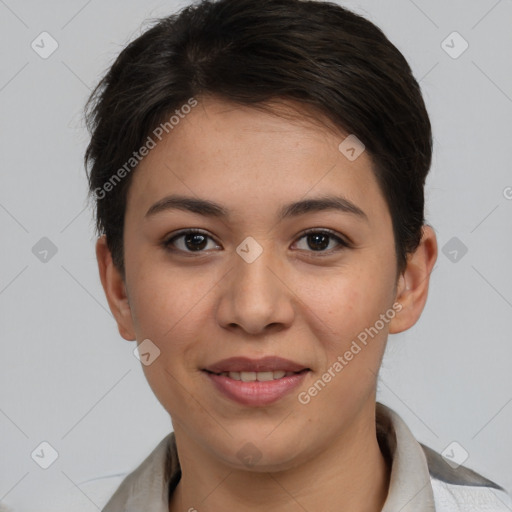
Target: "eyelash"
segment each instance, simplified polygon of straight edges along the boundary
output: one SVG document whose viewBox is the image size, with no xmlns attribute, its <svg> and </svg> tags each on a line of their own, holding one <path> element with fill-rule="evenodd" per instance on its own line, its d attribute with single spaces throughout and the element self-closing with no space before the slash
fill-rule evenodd
<svg viewBox="0 0 512 512">
<path fill-rule="evenodd" d="M 315 251 L 311 250 L 307 251 L 320 256 L 327 255 L 331 255 L 338 251 L 352 247 L 351 243 L 337 235 L 336 233 L 328 229 L 318 229 L 312 228 L 300 234 L 297 240 L 300 240 L 311 234 L 316 234 L 325 235 L 336 241 L 339 245 L 337 248 L 326 251 L 325 250 Z M 176 253 L 183 253 L 189 255 L 201 255 L 207 252 L 203 250 L 197 251 L 186 251 L 179 249 L 173 248 L 172 245 L 176 240 L 187 235 L 202 235 L 215 241 L 208 233 L 198 229 L 187 229 L 179 232 L 164 240 L 162 244 L 163 247 L 166 251 Z"/>
</svg>

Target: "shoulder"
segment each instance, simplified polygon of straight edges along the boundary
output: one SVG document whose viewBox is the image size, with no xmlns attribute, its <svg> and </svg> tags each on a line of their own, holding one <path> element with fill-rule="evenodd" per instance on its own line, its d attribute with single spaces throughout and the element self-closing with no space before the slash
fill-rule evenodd
<svg viewBox="0 0 512 512">
<path fill-rule="evenodd" d="M 76 496 L 81 499 L 79 500 L 82 507 L 86 501 L 92 502 L 100 509 L 105 506 L 108 501 L 128 475 L 128 472 L 118 474 L 100 477 L 86 481 L 80 484 L 79 487 L 83 494 L 83 496 Z M 76 503 L 74 508 L 62 508 L 62 512 L 72 510 L 78 511 L 82 509 Z M 88 500 L 83 500 L 84 496 L 86 496 Z M 55 509 L 53 512 L 57 512 Z"/>
<path fill-rule="evenodd" d="M 440 454 L 421 443 L 427 461 L 435 503 L 436 512 L 458 511 L 463 512 L 510 512 L 512 508 L 512 499 L 502 487 L 472 470 L 462 465 L 454 467 L 450 466 Z"/>
<path fill-rule="evenodd" d="M 59 496 L 53 497 L 51 503 L 41 503 L 38 509 L 42 512 L 81 512 L 95 507 L 98 511 L 111 512 L 123 512 L 127 510 L 150 510 L 154 511 L 167 510 L 162 505 L 165 499 L 165 462 L 172 437 L 171 433 L 159 442 L 153 450 L 135 469 L 112 475 L 106 475 L 83 481 L 71 487 L 68 492 L 64 492 Z"/>
<path fill-rule="evenodd" d="M 510 512 L 512 509 L 512 501 L 507 493 L 503 490 L 496 489 L 491 487 L 465 486 L 451 484 L 435 479 L 431 480 L 436 509 L 436 512 L 450 512 L 454 511 L 467 512 Z"/>
<path fill-rule="evenodd" d="M 163 439 L 137 468 L 126 476 L 104 507 L 102 512 L 121 512 L 127 510 L 145 510 L 149 506 L 152 511 L 159 512 L 168 508 L 168 489 L 167 464 L 171 450 L 174 445 L 174 432 L 172 432 Z"/>
</svg>

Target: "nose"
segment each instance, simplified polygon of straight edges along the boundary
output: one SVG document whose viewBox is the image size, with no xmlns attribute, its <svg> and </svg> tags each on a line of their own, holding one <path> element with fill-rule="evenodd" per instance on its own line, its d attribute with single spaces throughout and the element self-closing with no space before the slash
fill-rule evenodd
<svg viewBox="0 0 512 512">
<path fill-rule="evenodd" d="M 290 326 L 294 319 L 296 298 L 284 268 L 271 253 L 271 249 L 266 248 L 256 260 L 249 263 L 235 253 L 232 269 L 220 283 L 221 293 L 217 311 L 217 322 L 225 329 L 242 331 L 252 335 L 265 335 L 280 331 Z"/>
</svg>

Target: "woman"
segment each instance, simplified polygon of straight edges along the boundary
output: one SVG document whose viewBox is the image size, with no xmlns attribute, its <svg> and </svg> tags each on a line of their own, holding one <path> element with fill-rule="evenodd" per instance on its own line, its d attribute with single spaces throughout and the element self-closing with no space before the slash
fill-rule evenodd
<svg viewBox="0 0 512 512">
<path fill-rule="evenodd" d="M 217 511 L 235 507 L 247 511 L 343 510 L 357 511 L 507 510 L 511 505 L 507 494 L 491 481 L 419 444 L 398 414 L 376 401 L 377 378 L 388 335 L 409 329 L 419 318 L 427 299 L 429 278 L 437 256 L 436 235 L 424 218 L 424 186 L 432 155 L 431 127 L 419 87 L 402 55 L 375 25 L 338 5 L 314 1 L 284 0 L 225 0 L 202 2 L 160 21 L 125 48 L 90 98 L 88 113 L 91 140 L 86 155 L 98 229 L 97 256 L 102 284 L 122 338 L 138 341 L 138 351 L 149 385 L 171 417 L 174 429 L 118 488 L 103 511 Z"/>
</svg>

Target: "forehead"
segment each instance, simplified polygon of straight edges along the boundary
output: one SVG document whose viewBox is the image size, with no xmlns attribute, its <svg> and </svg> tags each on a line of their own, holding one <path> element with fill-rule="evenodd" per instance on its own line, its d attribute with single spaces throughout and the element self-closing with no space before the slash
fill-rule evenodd
<svg viewBox="0 0 512 512">
<path fill-rule="evenodd" d="M 277 208 L 277 203 L 293 201 L 305 197 L 337 193 L 345 196 L 354 202 L 363 205 L 369 214 L 380 215 L 387 209 L 374 175 L 372 158 L 365 152 L 352 161 L 338 148 L 347 136 L 311 109 L 292 103 L 275 104 L 272 111 L 257 109 L 211 98 L 203 100 L 162 138 L 144 159 L 136 170 L 128 195 L 128 207 L 146 210 L 157 200 L 169 193 L 180 193 L 215 200 L 246 211 L 250 200 L 262 208 Z"/>
</svg>

